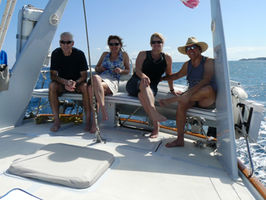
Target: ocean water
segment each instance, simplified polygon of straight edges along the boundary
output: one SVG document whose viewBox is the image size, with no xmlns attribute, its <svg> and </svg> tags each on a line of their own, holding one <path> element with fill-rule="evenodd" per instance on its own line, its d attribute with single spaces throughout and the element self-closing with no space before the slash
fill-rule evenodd
<svg viewBox="0 0 266 200">
<path fill-rule="evenodd" d="M 262 104 L 263 104 L 266 109 L 266 61 L 229 61 L 229 67 L 230 79 L 241 83 L 242 87 L 244 88 L 248 95 L 250 100 L 253 100 Z M 255 170 L 254 172 L 257 178 L 266 186 L 266 113 L 264 109 L 264 118 L 261 124 L 257 143 L 251 143 L 251 153 L 253 160 Z M 249 160 L 247 155 L 247 151 L 246 144 L 244 138 L 240 138 L 236 140 L 237 153 L 237 157 L 249 168 Z M 36 109 L 40 99 L 36 98 L 32 98 L 29 104 L 26 115 L 29 115 L 29 113 L 36 113 Z M 39 79 L 36 85 L 36 88 L 40 88 L 42 87 L 47 88 L 49 84 L 49 74 L 46 75 L 46 80 L 40 75 Z M 42 107 L 40 113 L 51 113 L 51 110 L 49 104 L 46 99 L 42 99 L 40 103 Z M 181 67 L 183 63 L 177 62 L 173 64 L 173 72 L 178 71 Z M 175 81 L 175 83 L 180 84 L 186 84 L 185 78 Z M 169 120 L 167 125 L 171 126 L 176 123 Z"/>
<path fill-rule="evenodd" d="M 257 143 L 251 143 L 250 145 L 251 155 L 253 159 L 254 169 L 255 167 L 254 173 L 266 187 L 266 114 L 265 110 L 266 106 L 266 61 L 233 61 L 229 62 L 230 70 L 230 79 L 240 82 L 242 86 L 248 94 L 249 98 L 250 99 L 260 103 L 264 105 L 264 119 L 261 124 Z M 239 138 L 241 139 L 236 140 L 237 153 L 237 157 L 249 168 L 249 160 L 247 156 L 247 151 L 246 144 L 244 138 Z"/>
</svg>

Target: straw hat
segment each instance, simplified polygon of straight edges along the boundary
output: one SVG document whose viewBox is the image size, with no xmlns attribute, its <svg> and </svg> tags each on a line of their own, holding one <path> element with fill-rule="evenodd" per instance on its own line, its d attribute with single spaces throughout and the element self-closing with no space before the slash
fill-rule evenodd
<svg viewBox="0 0 266 200">
<path fill-rule="evenodd" d="M 178 47 L 178 51 L 183 54 L 187 55 L 186 51 L 186 47 L 188 46 L 195 45 L 193 44 L 200 46 L 202 51 L 203 52 L 207 50 L 208 46 L 208 44 L 204 42 L 198 42 L 198 40 L 194 37 L 189 37 L 187 41 L 185 46 Z"/>
</svg>

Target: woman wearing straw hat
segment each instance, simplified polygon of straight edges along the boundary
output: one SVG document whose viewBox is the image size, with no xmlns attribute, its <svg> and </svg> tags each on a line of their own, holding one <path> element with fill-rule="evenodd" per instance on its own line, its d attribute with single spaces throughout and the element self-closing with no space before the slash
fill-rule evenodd
<svg viewBox="0 0 266 200">
<path fill-rule="evenodd" d="M 176 122 L 178 130 L 178 138 L 175 140 L 166 144 L 166 147 L 171 147 L 184 146 L 184 128 L 186 121 L 186 114 L 187 110 L 193 106 L 198 106 L 204 108 L 212 106 L 215 102 L 217 89 L 214 77 L 214 60 L 210 58 L 205 57 L 200 54 L 208 49 L 208 45 L 204 42 L 200 42 L 194 37 L 190 37 L 187 41 L 186 45 L 178 48 L 179 52 L 189 56 L 190 60 L 184 63 L 180 71 L 169 76 L 164 77 L 163 80 L 175 80 L 185 76 L 187 77 L 188 86 L 188 90 L 182 94 L 171 98 L 165 99 L 159 101 L 160 105 L 163 106 L 177 101 L 178 103 L 177 111 L 176 116 Z"/>
</svg>

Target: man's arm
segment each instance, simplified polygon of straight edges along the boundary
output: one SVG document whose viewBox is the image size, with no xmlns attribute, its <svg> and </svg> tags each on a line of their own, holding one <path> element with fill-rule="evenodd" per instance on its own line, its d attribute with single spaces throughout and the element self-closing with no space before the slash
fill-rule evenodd
<svg viewBox="0 0 266 200">
<path fill-rule="evenodd" d="M 50 76 L 51 80 L 57 82 L 61 84 L 66 85 L 68 80 L 65 79 L 58 76 L 58 72 L 55 70 L 50 70 Z"/>
<path fill-rule="evenodd" d="M 76 87 L 78 87 L 82 82 L 86 82 L 87 80 L 87 71 L 81 71 L 80 73 L 81 77 L 77 80 L 76 81 Z"/>
<path fill-rule="evenodd" d="M 184 63 L 181 69 L 177 72 L 173 74 L 169 75 L 166 74 L 166 76 L 161 78 L 163 79 L 161 80 L 175 80 L 185 76 L 187 73 L 187 68 L 188 62 Z"/>
<path fill-rule="evenodd" d="M 56 81 L 56 82 L 61 84 L 64 85 L 64 86 L 66 90 L 71 92 L 74 91 L 76 83 L 75 81 L 71 80 L 67 80 L 58 76 L 58 72 L 55 70 L 50 70 L 50 76 L 52 81 Z"/>
</svg>

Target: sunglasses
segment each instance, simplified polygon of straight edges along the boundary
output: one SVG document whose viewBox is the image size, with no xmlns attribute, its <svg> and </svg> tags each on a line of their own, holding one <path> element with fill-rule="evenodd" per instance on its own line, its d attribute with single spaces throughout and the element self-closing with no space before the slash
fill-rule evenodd
<svg viewBox="0 0 266 200">
<path fill-rule="evenodd" d="M 193 46 L 186 47 L 186 52 L 190 50 L 193 50 L 197 48 L 199 46 L 195 45 L 191 45 Z"/>
<path fill-rule="evenodd" d="M 119 46 L 121 44 L 119 43 L 110 43 L 107 45 L 112 46 Z"/>
<path fill-rule="evenodd" d="M 69 44 L 73 42 L 71 41 L 66 41 L 60 40 L 60 43 L 63 44 Z"/>
<path fill-rule="evenodd" d="M 162 44 L 164 42 L 160 41 L 152 41 L 151 44 Z"/>
</svg>

